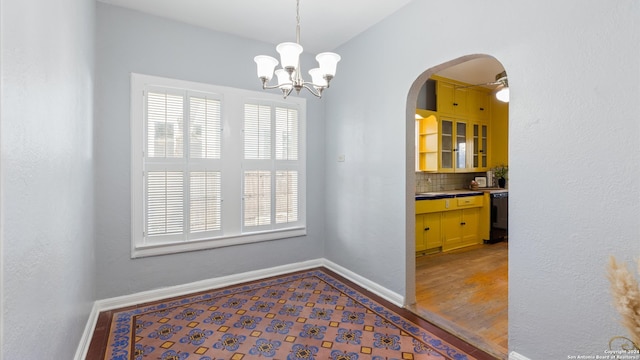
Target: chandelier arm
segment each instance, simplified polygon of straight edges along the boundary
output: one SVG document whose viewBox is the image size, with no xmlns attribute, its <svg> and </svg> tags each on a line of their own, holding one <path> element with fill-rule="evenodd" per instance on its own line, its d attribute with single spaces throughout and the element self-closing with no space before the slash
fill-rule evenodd
<svg viewBox="0 0 640 360">
<path fill-rule="evenodd" d="M 322 96 L 322 92 L 324 89 L 324 87 L 311 87 L 312 83 L 310 83 L 305 82 L 302 86 L 307 89 L 310 93 L 319 98 L 323 97 Z"/>
</svg>

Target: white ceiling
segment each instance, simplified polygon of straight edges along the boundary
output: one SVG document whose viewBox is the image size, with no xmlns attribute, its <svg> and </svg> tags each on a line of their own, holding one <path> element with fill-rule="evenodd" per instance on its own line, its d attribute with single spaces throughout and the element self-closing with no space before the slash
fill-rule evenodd
<svg viewBox="0 0 640 360">
<path fill-rule="evenodd" d="M 286 41 L 295 41 L 296 13 L 296 0 L 97 0 L 105 3 L 132 9 L 162 17 L 243 37 L 275 44 Z M 360 0 L 300 0 L 301 44 L 307 53 L 316 53 L 333 50 L 406 5 L 413 0 L 386 0 L 382 1 Z M 495 75 L 503 70 L 502 65 L 492 58 L 484 58 L 470 61 L 442 71 L 439 75 L 472 84 L 479 84 L 494 81 Z"/>
<path fill-rule="evenodd" d="M 295 42 L 296 14 L 296 0 L 98 0 L 106 3 L 136 10 L 218 31 L 275 44 L 287 41 Z M 300 0 L 301 45 L 303 45 L 305 52 L 316 53 L 333 50 L 410 2 L 412 0 L 386 0 L 382 1 L 360 0 Z"/>
</svg>

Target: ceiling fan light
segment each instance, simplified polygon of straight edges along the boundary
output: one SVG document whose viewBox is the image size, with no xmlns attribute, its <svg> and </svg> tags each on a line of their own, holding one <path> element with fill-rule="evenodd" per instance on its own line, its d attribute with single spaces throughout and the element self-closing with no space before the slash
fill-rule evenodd
<svg viewBox="0 0 640 360">
<path fill-rule="evenodd" d="M 317 55 L 316 59 L 318 62 L 323 76 L 328 76 L 332 79 L 335 75 L 337 67 L 337 63 L 342 59 L 338 54 L 331 52 L 324 52 Z"/>
<path fill-rule="evenodd" d="M 504 87 L 497 91 L 495 95 L 497 100 L 507 103 L 509 100 L 510 94 L 509 87 Z"/>
<path fill-rule="evenodd" d="M 280 58 L 282 65 L 283 69 L 289 69 L 292 71 L 298 66 L 299 60 L 299 56 L 303 51 L 303 47 L 297 43 L 289 42 L 284 42 L 277 45 L 276 50 L 280 54 Z"/>
<path fill-rule="evenodd" d="M 254 59 L 257 65 L 257 76 L 260 78 L 265 78 L 268 82 L 273 76 L 274 70 L 278 63 L 276 59 L 270 56 L 262 55 L 257 55 Z"/>
</svg>

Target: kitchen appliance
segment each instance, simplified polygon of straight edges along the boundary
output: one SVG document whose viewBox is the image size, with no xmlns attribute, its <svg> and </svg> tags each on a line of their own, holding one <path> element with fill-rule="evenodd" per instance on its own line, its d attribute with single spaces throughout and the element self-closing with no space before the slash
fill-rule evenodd
<svg viewBox="0 0 640 360">
<path fill-rule="evenodd" d="M 490 193 L 491 212 L 490 217 L 491 224 L 490 231 L 490 239 L 483 242 L 488 243 L 494 243 L 505 240 L 508 240 L 508 190 L 497 190 Z"/>
</svg>

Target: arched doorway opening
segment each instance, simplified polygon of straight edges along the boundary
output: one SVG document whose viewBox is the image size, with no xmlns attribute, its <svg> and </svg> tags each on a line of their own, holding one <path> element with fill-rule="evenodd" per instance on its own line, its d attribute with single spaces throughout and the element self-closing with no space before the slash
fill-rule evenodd
<svg viewBox="0 0 640 360">
<path fill-rule="evenodd" d="M 494 194 L 508 197 L 508 189 L 497 189 L 491 171 L 500 166 L 508 166 L 508 104 L 495 99 L 496 91 L 508 86 L 505 77 L 496 76 L 505 70 L 499 61 L 489 55 L 478 54 L 460 57 L 427 70 L 416 79 L 409 92 L 407 107 L 408 135 L 407 158 L 407 293 L 405 298 L 407 308 L 427 320 L 499 358 L 507 358 L 508 258 L 507 220 L 503 225 L 505 232 L 499 236 L 492 232 L 497 216 Z M 462 200 L 475 179 L 480 183 L 475 195 Z M 501 208 L 500 217 L 509 211 Z M 477 202 L 467 208 L 463 203 Z M 485 106 L 481 99 L 489 99 Z"/>
</svg>

